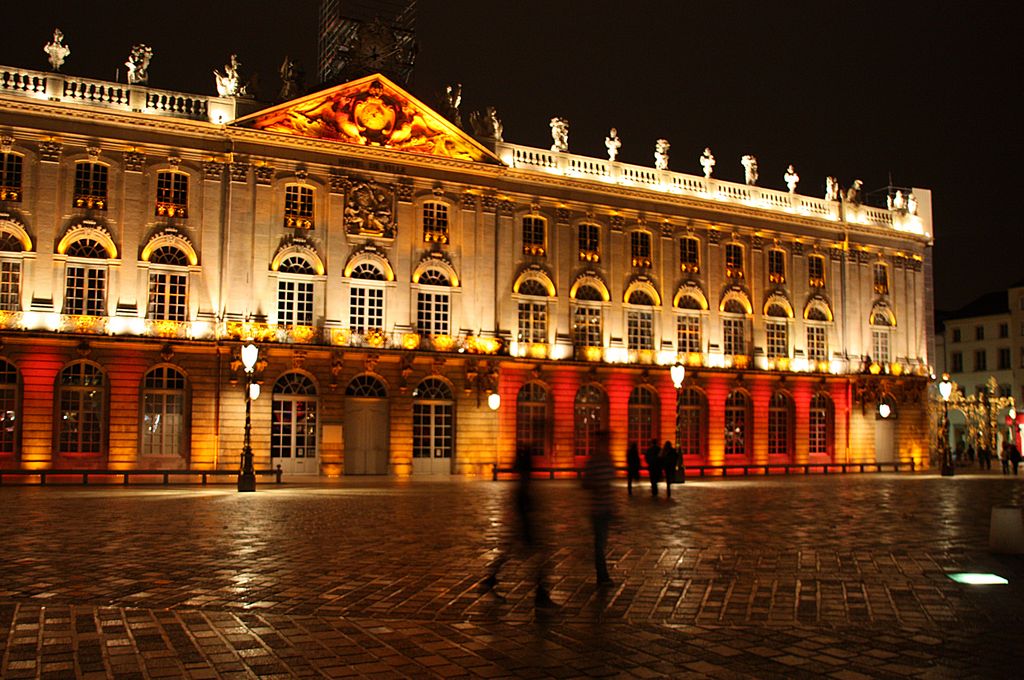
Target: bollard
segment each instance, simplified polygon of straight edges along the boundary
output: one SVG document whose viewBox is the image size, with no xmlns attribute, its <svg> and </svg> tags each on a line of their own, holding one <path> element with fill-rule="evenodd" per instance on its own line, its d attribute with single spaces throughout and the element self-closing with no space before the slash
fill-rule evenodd
<svg viewBox="0 0 1024 680">
<path fill-rule="evenodd" d="M 1003 505 L 999 506 L 993 506 L 991 511 L 989 547 L 992 552 L 1008 554 L 1024 554 L 1024 513 L 1021 506 L 1013 505 Z"/>
</svg>

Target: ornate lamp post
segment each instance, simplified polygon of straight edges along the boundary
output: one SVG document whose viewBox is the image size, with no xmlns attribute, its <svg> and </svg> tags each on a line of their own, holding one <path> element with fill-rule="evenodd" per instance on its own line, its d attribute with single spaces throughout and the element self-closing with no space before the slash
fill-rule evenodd
<svg viewBox="0 0 1024 680">
<path fill-rule="evenodd" d="M 251 442 L 251 402 L 259 396 L 260 390 L 260 384 L 254 381 L 254 372 L 259 356 L 259 348 L 251 343 L 242 347 L 240 353 L 246 379 L 244 441 L 241 456 L 240 469 L 237 482 L 237 491 L 242 492 L 253 492 L 256 488 L 256 480 Z"/>
<path fill-rule="evenodd" d="M 675 414 L 676 436 L 676 446 L 680 449 L 678 458 L 681 472 L 677 481 L 680 484 L 685 483 L 685 463 L 679 440 L 678 423 L 682 388 L 685 377 L 685 367 L 682 363 L 678 362 L 670 368 L 671 378 L 676 391 L 676 407 Z"/>
<path fill-rule="evenodd" d="M 954 476 L 954 466 L 951 458 L 951 454 L 949 442 L 949 429 L 948 406 L 949 399 L 952 392 L 953 385 L 949 378 L 949 374 L 943 374 L 942 379 L 938 385 L 938 390 L 943 402 L 943 419 L 941 428 L 942 436 L 942 457 L 941 476 Z"/>
</svg>

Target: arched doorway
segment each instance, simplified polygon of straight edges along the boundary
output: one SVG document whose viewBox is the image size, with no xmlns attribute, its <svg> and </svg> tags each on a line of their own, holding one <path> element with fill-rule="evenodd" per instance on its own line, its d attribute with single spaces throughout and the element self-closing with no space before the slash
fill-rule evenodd
<svg viewBox="0 0 1024 680">
<path fill-rule="evenodd" d="M 656 393 L 652 388 L 645 386 L 640 386 L 633 389 L 628 399 L 627 433 L 628 446 L 636 446 L 639 452 L 644 451 L 650 444 L 652 438 L 658 437 L 659 432 L 657 427 L 658 419 L 658 398 Z"/>
<path fill-rule="evenodd" d="M 454 397 L 450 386 L 444 381 L 438 378 L 426 378 L 417 387 L 413 393 L 413 475 L 446 475 L 452 472 L 454 452 Z"/>
<path fill-rule="evenodd" d="M 587 458 L 593 453 L 597 445 L 597 439 L 606 428 L 607 402 L 604 392 L 597 385 L 589 384 L 581 387 L 576 394 L 574 410 L 574 449 L 576 458 Z"/>
<path fill-rule="evenodd" d="M 548 398 L 547 391 L 543 385 L 535 382 L 530 382 L 522 386 L 517 394 L 516 419 L 516 444 L 517 450 L 527 450 L 534 456 L 542 456 L 546 458 L 548 451 Z"/>
<path fill-rule="evenodd" d="M 279 464 L 285 475 L 319 474 L 317 450 L 317 390 L 311 379 L 305 375 L 294 371 L 283 375 L 274 384 L 272 401 L 271 464 L 275 469 Z"/>
<path fill-rule="evenodd" d="M 354 377 L 346 389 L 344 428 L 344 469 L 346 475 L 383 475 L 388 473 L 389 449 L 389 424 L 387 390 L 383 382 L 375 375 L 364 374 Z"/>
</svg>

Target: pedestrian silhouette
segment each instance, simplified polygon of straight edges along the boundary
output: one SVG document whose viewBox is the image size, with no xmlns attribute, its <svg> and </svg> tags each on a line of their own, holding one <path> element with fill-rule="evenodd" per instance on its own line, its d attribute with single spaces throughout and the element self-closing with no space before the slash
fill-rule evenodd
<svg viewBox="0 0 1024 680">
<path fill-rule="evenodd" d="M 661 462 L 664 473 L 666 485 L 666 493 L 667 497 L 671 498 L 672 485 L 675 481 L 676 468 L 678 463 L 678 455 L 677 451 L 671 442 L 666 440 L 663 447 L 661 457 Z"/>
<path fill-rule="evenodd" d="M 1018 473 L 1018 469 L 1021 462 L 1022 455 L 1020 450 L 1015 443 L 1011 442 L 1008 446 L 1008 453 L 1009 461 L 1012 467 L 1012 473 L 1015 477 Z"/>
<path fill-rule="evenodd" d="M 638 445 L 635 441 L 629 444 L 626 455 L 627 477 L 627 483 L 628 495 L 632 496 L 633 490 L 633 481 L 639 482 L 640 478 L 640 471 L 641 465 Z"/>
<path fill-rule="evenodd" d="M 483 588 L 501 597 L 497 592 L 498 576 L 502 566 L 509 560 L 517 542 L 524 561 L 534 563 L 536 587 L 535 596 L 535 606 L 539 608 L 551 608 L 557 606 L 551 599 L 546 582 L 546 571 L 548 559 L 545 542 L 539 532 L 536 520 L 538 515 L 537 502 L 532 480 L 532 451 L 527 447 L 517 449 L 514 469 L 518 479 L 513 496 L 509 524 L 515 526 L 515 532 L 507 531 L 497 558 L 492 562 L 489 575 L 483 581 Z"/>
<path fill-rule="evenodd" d="M 615 584 L 609 575 L 605 555 L 610 524 L 614 518 L 614 508 L 611 490 L 611 484 L 614 477 L 614 470 L 608 449 L 608 432 L 598 432 L 596 447 L 587 461 L 584 472 L 583 484 L 589 495 L 590 505 L 590 513 L 594 534 L 594 562 L 598 587 L 606 587 Z"/>
<path fill-rule="evenodd" d="M 646 450 L 644 455 L 651 485 L 651 490 L 652 496 L 658 496 L 658 485 L 661 475 L 661 448 L 656 438 L 651 440 L 650 446 Z"/>
</svg>

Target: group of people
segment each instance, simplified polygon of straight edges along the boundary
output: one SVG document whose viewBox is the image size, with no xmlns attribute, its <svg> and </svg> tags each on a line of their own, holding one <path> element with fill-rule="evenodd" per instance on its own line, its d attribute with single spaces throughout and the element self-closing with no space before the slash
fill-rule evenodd
<svg viewBox="0 0 1024 680">
<path fill-rule="evenodd" d="M 960 443 L 954 453 L 958 466 L 972 466 L 976 457 L 980 470 L 992 469 L 992 453 L 988 448 L 981 446 L 976 451 L 972 445 L 968 445 L 965 450 Z M 1020 448 L 1013 441 L 1004 440 L 998 454 L 1003 474 L 1011 474 L 1016 475 L 1021 462 L 1022 456 Z"/>
<path fill-rule="evenodd" d="M 665 440 L 664 445 L 659 445 L 658 439 L 652 439 L 650 444 L 644 452 L 644 459 L 648 472 L 652 496 L 658 496 L 658 486 L 663 475 L 665 480 L 667 497 L 671 498 L 672 484 L 677 483 L 685 483 L 685 469 L 682 464 L 682 458 L 674 445 L 669 441 Z M 633 442 L 628 446 L 626 459 L 627 469 L 627 489 L 630 496 L 633 492 L 633 481 L 639 482 L 641 473 L 641 463 L 638 443 Z"/>
</svg>

